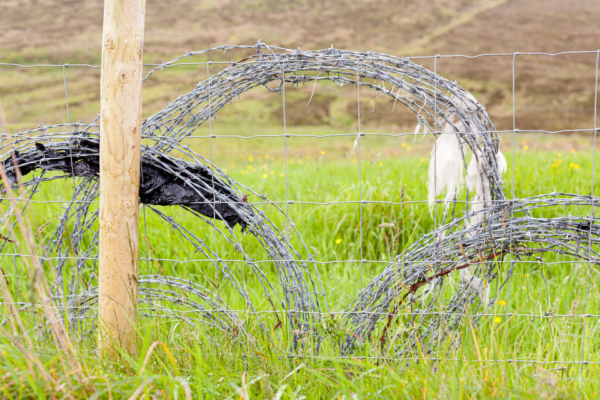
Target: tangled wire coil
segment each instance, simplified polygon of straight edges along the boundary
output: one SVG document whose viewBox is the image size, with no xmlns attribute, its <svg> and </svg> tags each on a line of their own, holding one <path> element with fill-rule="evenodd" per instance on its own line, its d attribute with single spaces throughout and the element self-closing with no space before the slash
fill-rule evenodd
<svg viewBox="0 0 600 400">
<path fill-rule="evenodd" d="M 375 334 L 385 357 L 420 357 L 414 352 L 419 342 L 427 352 L 452 335 L 472 304 L 477 304 L 475 314 L 495 303 L 489 296 L 489 283 L 496 278 L 505 257 L 511 261 L 504 285 L 510 279 L 517 257 L 542 257 L 550 251 L 597 263 L 600 228 L 592 210 L 598 200 L 592 196 L 556 193 L 524 199 L 508 199 L 503 192 L 502 177 L 507 164 L 499 149 L 499 138 L 484 106 L 457 84 L 403 58 L 372 52 L 354 52 L 330 48 L 316 51 L 288 50 L 259 42 L 252 46 L 223 46 L 186 54 L 151 70 L 145 80 L 161 69 L 177 66 L 182 58 L 235 49 L 250 49 L 256 52 L 211 76 L 143 122 L 143 138 L 148 144 L 142 147 L 142 175 L 156 173 L 164 181 L 178 186 L 181 193 L 163 201 L 145 195 L 143 175 L 141 202 L 160 217 L 214 265 L 242 297 L 264 331 L 270 334 L 243 284 L 236 277 L 228 260 L 224 260 L 200 237 L 155 206 L 180 205 L 207 224 L 243 257 L 245 263 L 253 272 L 274 315 L 294 336 L 295 349 L 303 335 L 312 332 L 317 353 L 320 344 L 319 323 L 322 314 L 330 311 L 315 260 L 293 222 L 275 202 L 269 204 L 286 219 L 286 227 L 281 231 L 260 207 L 241 200 L 244 193 L 252 193 L 269 203 L 268 198 L 247 188 L 183 142 L 234 98 L 254 88 L 264 87 L 273 92 L 285 92 L 285 85 L 324 81 L 370 88 L 405 105 L 418 116 L 417 134 L 424 130 L 436 136 L 429 172 L 429 201 L 433 211 L 444 191 L 442 224 L 398 255 L 358 295 L 344 314 L 344 328 L 348 333 L 340 349 L 346 354 Z M 13 140 L 13 154 L 4 161 L 5 171 L 17 182 L 14 158 L 21 170 L 28 173 L 41 168 L 40 175 L 20 183 L 31 200 L 41 183 L 61 178 L 46 172 L 57 171 L 79 177 L 73 195 L 44 253 L 45 261 L 56 251 L 54 298 L 74 326 L 94 319 L 97 288 L 85 287 L 84 266 L 97 267 L 98 235 L 93 226 L 99 214 L 90 208 L 98 194 L 98 173 L 92 166 L 97 160 L 97 152 L 98 124 L 56 125 L 19 133 Z M 246 321 L 217 293 L 182 278 L 153 275 L 140 277 L 142 315 L 174 318 L 235 334 L 245 330 Z M 256 261 L 246 252 L 234 227 L 237 222 L 253 235 L 276 266 L 280 285 L 271 283 Z M 590 217 L 538 218 L 536 211 L 550 206 L 591 207 Z M 62 239 L 71 222 L 71 245 L 77 254 L 75 270 L 64 294 L 63 272 L 69 257 L 69 247 Z M 401 331 L 392 327 L 392 320 L 402 312 L 411 315 L 412 324 Z M 443 292 L 453 272 L 459 272 L 462 284 L 448 296 Z M 466 205 L 463 217 L 456 217 L 456 203 L 466 180 Z M 292 246 L 291 235 L 299 239 L 307 258 Z M 147 176 L 150 193 L 160 188 Z M 92 321 L 83 331 L 86 338 L 96 325 Z M 192 162 L 185 162 L 169 154 L 181 154 Z M 164 305 L 178 303 L 180 313 Z M 3 222 L 12 223 L 10 207 Z M 67 126 L 70 132 L 48 133 Z M 2 154 L 7 154 L 9 144 L 2 144 Z M 220 228 L 215 220 L 229 222 Z"/>
</svg>

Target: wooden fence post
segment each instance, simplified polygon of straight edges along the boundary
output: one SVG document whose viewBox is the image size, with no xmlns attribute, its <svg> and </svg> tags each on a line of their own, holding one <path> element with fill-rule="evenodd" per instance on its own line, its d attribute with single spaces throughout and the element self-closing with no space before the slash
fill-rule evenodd
<svg viewBox="0 0 600 400">
<path fill-rule="evenodd" d="M 111 352 L 116 342 L 131 352 L 135 352 L 135 328 L 138 282 L 138 221 L 140 170 L 142 69 L 145 9 L 145 0 L 105 0 L 102 51 L 100 148 L 99 289 L 99 354 Z"/>
</svg>

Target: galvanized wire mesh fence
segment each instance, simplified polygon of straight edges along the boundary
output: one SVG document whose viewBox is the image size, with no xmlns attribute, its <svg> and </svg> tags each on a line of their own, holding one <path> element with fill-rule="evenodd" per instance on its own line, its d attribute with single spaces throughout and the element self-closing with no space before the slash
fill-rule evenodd
<svg viewBox="0 0 600 400">
<path fill-rule="evenodd" d="M 332 48 L 314 51 L 288 50 L 259 42 L 253 46 L 223 46 L 187 54 L 152 68 L 145 80 L 164 69 L 205 64 L 207 78 L 143 122 L 141 201 L 145 251 L 139 262 L 148 269 L 140 278 L 140 315 L 183 321 L 216 340 L 221 334 L 247 341 L 259 330 L 269 337 L 279 329 L 286 329 L 291 339 L 290 355 L 308 347 L 316 358 L 325 338 L 338 342 L 340 357 L 360 357 L 366 342 L 371 343 L 369 358 L 391 360 L 433 360 L 464 341 L 471 340 L 475 325 L 500 319 L 507 325 L 504 358 L 479 355 L 480 362 L 502 361 L 549 364 L 556 368 L 599 363 L 597 340 L 600 295 L 594 277 L 598 268 L 599 222 L 593 211 L 599 199 L 594 194 L 595 141 L 597 132 L 598 51 L 568 53 L 595 55 L 594 126 L 578 130 L 593 135 L 589 195 L 553 192 L 522 199 L 514 198 L 515 142 L 520 133 L 515 120 L 515 69 L 519 55 L 558 56 L 544 53 L 485 54 L 473 57 L 512 57 L 513 124 L 512 151 L 509 192 L 504 184 L 506 161 L 499 150 L 499 135 L 484 106 L 456 83 L 437 74 L 437 61 L 463 55 L 400 58 L 371 51 L 351 52 Z M 4 67 L 63 68 L 67 122 L 10 134 L 2 124 L 2 164 L 12 185 L 21 187 L 19 205 L 26 209 L 54 203 L 52 199 L 35 200 L 43 184 L 71 177 L 73 192 L 40 255 L 24 254 L 18 247 L 18 238 L 5 228 L 16 224 L 6 197 L 0 248 L 4 273 L 16 293 L 19 311 L 35 311 L 37 305 L 27 299 L 26 278 L 18 261 L 23 257 L 39 257 L 46 267 L 55 271 L 52 293 L 58 307 L 80 339 L 88 339 L 96 327 L 97 288 L 93 286 L 98 256 L 98 123 L 70 123 L 66 70 L 76 65 L 34 65 L 0 64 Z M 361 118 L 361 88 L 392 98 L 416 113 L 420 134 L 435 138 L 429 169 L 429 199 L 387 201 L 369 200 L 364 191 L 362 142 L 370 137 L 404 137 L 415 133 L 364 133 Z M 300 136 L 311 140 L 353 138 L 357 161 L 358 201 L 296 201 L 290 189 L 288 150 L 291 141 Z M 289 134 L 286 122 L 286 87 L 327 81 L 356 87 L 358 132 L 340 134 L 302 135 Z M 281 141 L 284 158 L 285 199 L 272 199 L 242 184 L 213 160 L 213 147 L 223 138 L 242 141 L 264 138 Z M 364 219 L 372 216 L 365 208 L 376 203 L 402 207 L 429 202 L 435 228 L 386 261 L 364 258 Z M 359 259 L 331 259 L 313 253 L 310 236 L 302 235 L 290 212 L 290 205 L 322 206 L 355 205 L 359 223 Z M 242 94 L 260 86 L 281 96 L 282 134 L 219 135 L 212 132 L 218 111 Z M 555 303 L 556 292 L 545 286 L 547 302 L 525 312 L 510 302 L 517 266 L 538 268 L 545 283 L 550 270 L 576 264 L 583 280 L 569 308 Z M 342 309 L 332 305 L 335 283 L 322 279 L 318 269 L 339 263 L 355 269 L 361 290 L 350 304 Z M 184 261 L 157 257 L 149 237 L 149 224 L 165 223 L 188 253 Z M 526 335 L 531 326 L 535 327 L 548 350 L 544 359 L 533 358 L 508 334 L 514 330 Z M 184 276 L 166 276 L 160 263 L 197 270 L 209 287 Z M 210 61 L 211 53 L 237 49 L 251 53 L 238 62 Z M 208 140 L 208 147 L 198 152 L 189 139 Z M 366 264 L 375 265 L 379 272 L 373 277 L 364 276 Z M 433 59 L 433 72 L 417 64 L 419 59 Z M 180 205 L 186 212 L 175 215 L 165 205 Z M 503 313 L 497 309 L 500 294 L 506 299 Z M 41 332 L 47 323 L 32 313 Z M 576 342 L 574 351 L 565 336 Z M 199 131 L 208 121 L 208 133 Z M 198 229 L 200 220 L 210 229 Z M 217 73 L 211 73 L 211 66 L 219 66 Z M 77 65 L 82 68 L 99 68 L 91 65 Z M 332 328 L 342 334 L 330 335 Z M 8 272 L 9 259 L 14 273 Z"/>
</svg>

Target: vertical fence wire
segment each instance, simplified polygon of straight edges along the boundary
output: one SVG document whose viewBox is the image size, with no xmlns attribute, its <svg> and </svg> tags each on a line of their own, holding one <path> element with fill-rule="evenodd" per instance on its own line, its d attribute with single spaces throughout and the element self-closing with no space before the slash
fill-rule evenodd
<svg viewBox="0 0 600 400">
<path fill-rule="evenodd" d="M 359 192 L 360 199 L 359 208 L 359 237 L 360 259 L 360 273 L 359 286 L 358 290 L 363 287 L 363 268 L 364 264 L 363 247 L 363 199 L 361 159 L 361 150 L 362 128 L 361 123 L 360 100 L 360 87 L 361 77 L 359 72 L 357 72 L 357 82 L 356 86 L 357 96 L 357 112 L 358 134 L 357 140 L 358 146 L 358 158 Z"/>
<path fill-rule="evenodd" d="M 72 146 L 69 146 L 69 153 L 72 177 L 71 182 L 73 186 L 73 190 L 75 191 L 76 185 L 76 177 L 73 169 L 74 167 L 72 149 L 73 138 L 69 106 L 69 102 L 67 86 L 66 69 L 70 64 L 64 64 L 62 69 L 63 75 L 63 80 L 65 99 L 66 112 L 69 136 L 69 142 Z M 75 275 L 75 291 L 79 292 L 84 288 L 79 289 L 81 280 L 80 274 L 79 261 L 73 267 L 72 275 Z M 82 333 L 85 329 L 86 320 L 77 320 L 77 328 Z M 69 227 L 65 224 L 66 235 L 71 235 L 69 232 Z M 61 270 L 61 280 L 64 279 L 64 267 Z M 75 249 L 71 249 L 73 253 L 73 257 L 75 257 Z M 67 257 L 70 250 L 67 247 Z M 76 201 L 76 199 L 72 199 L 72 201 Z M 68 242 L 71 242 L 70 238 Z M 72 245 L 69 245 L 70 248 Z"/>
<path fill-rule="evenodd" d="M 209 146 L 211 167 L 215 165 L 213 157 L 213 139 L 212 118 L 213 120 L 212 111 L 212 94 L 211 92 L 212 86 L 210 70 L 210 61 L 206 63 L 207 82 L 208 88 L 208 111 L 209 133 Z M 220 279 L 218 266 L 220 262 L 220 259 L 218 245 L 218 240 L 217 225 L 213 223 L 214 243 L 214 254 L 216 258 L 215 279 L 217 286 L 217 291 L 216 296 L 213 297 L 213 309 L 217 308 L 216 307 L 215 303 L 216 297 L 219 297 L 219 292 L 220 288 L 219 279 Z M 214 194 L 212 199 L 213 205 L 213 219 L 216 220 L 217 201 L 218 201 L 217 197 Z M 215 190 L 214 173 L 211 176 L 211 183 L 213 191 Z M 221 336 L 219 335 L 217 340 L 221 341 Z"/>
<path fill-rule="evenodd" d="M 594 117 L 593 121 L 594 125 L 592 156 L 591 183 L 591 191 L 590 195 L 591 199 L 590 222 L 590 228 L 588 236 L 588 246 L 591 255 L 592 243 L 591 239 L 594 214 L 594 203 L 595 199 L 594 192 L 594 177 L 595 161 L 596 139 L 598 130 L 597 119 L 598 93 L 598 72 L 600 55 L 600 51 L 599 49 L 596 55 L 594 90 Z M 592 257 L 590 257 L 586 274 L 586 287 L 582 337 L 581 356 L 580 383 L 579 387 L 582 387 L 581 383 L 583 378 L 583 368 L 586 363 L 585 356 L 585 342 L 587 335 L 586 331 L 588 314 L 587 316 L 589 293 L 590 279 L 593 264 Z"/>
<path fill-rule="evenodd" d="M 67 85 L 66 73 L 66 69 L 70 64 L 63 64 L 63 79 L 65 98 L 67 121 L 69 132 L 69 137 L 70 137 L 69 141 L 72 143 L 71 126 L 71 121 L 69 107 L 69 103 Z M 75 175 L 73 172 L 73 166 L 72 149 L 70 149 L 71 169 L 73 187 L 75 187 Z"/>
<path fill-rule="evenodd" d="M 515 83 L 515 68 L 516 58 L 519 53 L 515 52 L 513 56 L 512 65 L 512 74 L 511 72 L 512 80 L 512 122 L 513 128 L 512 151 L 511 176 L 511 200 L 515 201 L 514 186 L 515 151 L 516 134 L 518 131 L 516 128 Z M 516 263 L 513 259 L 512 251 L 513 247 L 513 237 L 511 232 L 510 243 L 511 252 L 509 254 L 509 266 L 508 276 L 507 299 L 506 309 L 507 311 L 507 317 L 505 339 L 505 357 L 509 357 L 508 353 L 509 351 L 509 330 L 510 322 L 512 317 L 510 311 L 511 290 L 512 286 L 511 284 L 512 280 L 513 271 Z M 514 208 L 511 208 L 511 218 L 514 218 Z"/>
<path fill-rule="evenodd" d="M 290 137 L 287 131 L 286 110 L 285 84 L 286 80 L 285 75 L 285 67 L 283 63 L 280 63 L 281 75 L 282 113 L 282 117 L 284 136 L 283 140 L 284 150 L 284 167 L 285 179 L 286 201 L 286 219 L 287 225 L 283 232 L 284 237 L 291 236 L 292 229 L 289 214 L 290 203 L 289 186 L 288 159 L 288 154 L 287 139 Z M 289 326 L 290 336 L 293 337 L 294 328 L 292 307 L 287 296 L 286 296 Z M 290 248 L 288 239 L 284 242 L 288 252 L 289 252 Z M 284 283 L 282 289 L 284 293 L 290 290 Z"/>
<path fill-rule="evenodd" d="M 433 186 L 435 193 L 434 214 L 433 218 L 434 230 L 434 257 L 433 261 L 434 267 L 434 271 L 439 271 L 440 267 L 438 246 L 439 248 L 438 239 L 441 243 L 444 232 L 438 232 L 438 225 L 437 184 L 437 179 L 438 171 L 437 167 L 438 155 L 438 137 L 444 134 L 444 130 L 440 127 L 439 131 L 437 99 L 438 98 L 437 67 L 438 54 L 433 58 L 434 66 L 434 106 L 433 110 L 434 138 L 434 154 L 432 162 L 434 167 L 433 182 Z M 439 354 L 439 345 L 440 341 L 438 339 L 436 347 Z M 434 289 L 433 296 L 441 297 L 441 294 L 436 294 Z M 468 314 L 465 318 L 471 318 Z M 435 280 L 433 285 L 436 285 Z"/>
</svg>

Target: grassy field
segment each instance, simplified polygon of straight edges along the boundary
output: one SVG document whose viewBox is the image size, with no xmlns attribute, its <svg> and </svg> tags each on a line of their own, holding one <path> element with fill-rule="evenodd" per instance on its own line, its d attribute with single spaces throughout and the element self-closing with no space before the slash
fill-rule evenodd
<svg viewBox="0 0 600 400">
<path fill-rule="evenodd" d="M 272 314 L 260 314 L 273 339 L 267 341 L 241 298 L 207 260 L 148 208 L 140 222 L 140 274 L 166 274 L 188 279 L 218 292 L 241 316 L 249 335 L 236 337 L 206 328 L 203 332 L 181 322 L 139 318 L 136 355 L 125 353 L 103 360 L 95 354 L 94 340 L 79 342 L 34 329 L 42 310 L 11 319 L 5 302 L 0 308 L 4 324 L 0 330 L 0 398 L 205 399 L 486 399 L 592 399 L 600 397 L 600 311 L 599 266 L 547 254 L 544 265 L 532 259 L 517 262 L 510 288 L 499 289 L 506 276 L 506 264 L 491 287 L 498 300 L 476 326 L 464 319 L 457 333 L 463 344 L 452 347 L 449 340 L 420 362 L 382 362 L 376 334 L 347 358 L 340 357 L 341 313 L 387 262 L 435 227 L 426 203 L 426 175 L 432 143 L 430 137 L 363 136 L 360 157 L 352 150 L 358 129 L 355 89 L 319 83 L 313 93 L 312 85 L 286 89 L 286 132 L 296 135 L 286 141 L 287 180 L 283 137 L 246 139 L 253 135 L 283 135 L 281 96 L 256 89 L 224 108 L 211 128 L 218 139 L 192 138 L 188 144 L 240 183 L 279 202 L 295 201 L 285 208 L 307 245 L 300 256 L 315 255 L 330 305 L 324 328 L 316 327 L 325 339 L 318 357 L 308 351 L 292 354 L 289 329 L 278 329 Z M 566 1 L 558 0 L 485 0 L 385 1 L 179 0 L 171 2 L 147 2 L 144 63 L 162 63 L 187 52 L 225 44 L 253 44 L 258 39 L 276 46 L 307 49 L 334 47 L 359 51 L 372 49 L 397 56 L 507 54 L 501 57 L 446 57 L 437 60 L 436 72 L 458 83 L 484 104 L 498 131 L 513 129 L 513 109 L 519 133 L 513 143 L 512 133 L 502 134 L 501 147 L 510 163 L 503 190 L 518 198 L 552 192 L 591 193 L 592 139 L 597 54 L 520 55 L 516 58 L 513 96 L 512 53 L 598 50 L 600 8 L 595 0 Z M 7 0 L 0 2 L 0 63 L 55 64 L 59 67 L 24 68 L 0 65 L 0 106 L 6 131 L 14 132 L 67 121 L 90 122 L 99 111 L 100 69 L 62 64 L 100 64 L 103 0 Z M 41 254 L 73 189 L 71 179 L 45 184 L 25 211 L 36 243 L 34 253 Z M 207 77 L 206 65 L 170 68 L 153 75 L 143 87 L 143 118 L 151 115 Z M 367 90 L 361 90 L 360 112 L 363 132 L 396 134 L 414 131 L 416 116 Z M 9 290 L 3 294 L 25 303 L 39 301 L 39 276 L 26 267 L 21 234 L 17 243 L 4 246 L 0 260 Z M 240 256 L 208 226 L 178 207 L 161 208 L 225 257 L 235 259 Z M 260 312 L 268 310 L 253 273 L 241 259 L 231 265 Z M 238 235 L 245 249 L 255 260 L 266 260 L 265 251 L 251 235 Z M 542 216 L 589 215 L 590 209 L 549 207 Z M 271 205 L 258 205 L 283 231 L 289 221 Z M 214 60 L 240 60 L 252 52 L 232 51 L 212 55 Z M 398 332 L 410 329 L 410 319 L 402 314 L 392 321 Z M 261 264 L 272 283 L 278 281 L 275 265 Z M 53 260 L 44 267 L 47 281 L 54 281 Z M 407 202 L 404 206 L 376 203 L 358 205 L 360 198 L 374 202 Z M 433 59 L 411 59 L 433 71 Z M 458 276 L 448 278 L 448 292 L 457 289 Z M 89 278 L 96 267 L 88 262 L 82 273 Z M 310 135 L 347 134 L 333 138 L 313 138 Z M 574 134 L 543 134 L 538 132 L 566 130 Z M 206 137 L 209 126 L 203 126 L 196 134 Z M 600 165 L 596 159 L 594 177 L 600 176 Z M 72 276 L 72 263 L 67 263 L 67 278 Z M 584 331 L 584 313 L 591 314 Z M 298 236 L 291 243 L 301 249 Z M 384 222 L 394 228 L 378 228 Z"/>
<path fill-rule="evenodd" d="M 582 366 L 571 361 L 599 361 L 599 319 L 590 317 L 584 333 L 582 316 L 589 264 L 549 255 L 545 263 L 518 262 L 510 291 L 509 305 L 507 287 L 498 292 L 498 301 L 475 327 L 464 320 L 458 333 L 463 340 L 459 348 L 444 342 L 437 361 L 378 363 L 377 337 L 370 338 L 363 348 L 345 358 L 339 358 L 339 314 L 361 289 L 359 262 L 340 262 L 361 259 L 359 204 L 293 204 L 288 211 L 317 260 L 332 262 L 318 266 L 334 313 L 324 319 L 336 329 L 323 331 L 325 338 L 319 357 L 309 352 L 290 354 L 291 339 L 285 329 L 273 330 L 271 342 L 265 338 L 250 314 L 240 312 L 254 341 L 208 330 L 213 339 L 183 323 L 141 319 L 138 328 L 139 352 L 103 360 L 98 359 L 90 342 L 74 343 L 74 353 L 57 349 L 50 336 L 22 332 L 17 323 L 4 325 L 1 338 L 0 392 L 4 398 L 187 398 L 335 399 L 370 398 L 595 398 L 600 395 L 598 363 Z M 305 153 L 293 151 L 288 159 L 289 198 L 297 201 L 325 203 L 360 199 L 357 161 L 341 150 L 336 154 L 333 146 L 322 145 Z M 524 147 L 515 153 L 514 189 L 516 198 L 555 191 L 590 193 L 592 154 L 590 150 L 530 151 Z M 425 174 L 429 160 L 407 144 L 397 146 L 405 152 L 404 157 L 375 157 L 389 142 L 366 147 L 361 164 L 363 198 L 372 201 L 399 201 L 403 185 L 406 201 L 426 199 Z M 425 203 L 409 203 L 404 207 L 379 204 L 364 205 L 362 251 L 366 260 L 386 261 L 432 228 L 434 223 Z M 166 225 L 148 212 L 146 227 L 150 250 L 140 238 L 140 252 L 159 260 L 160 266 L 140 260 L 140 271 L 178 276 L 209 286 L 224 280 Z M 282 157 L 273 148 L 267 152 L 253 151 L 216 163 L 242 183 L 274 200 L 287 199 Z M 30 204 L 27 212 L 40 249 L 53 229 L 38 229 L 60 214 L 61 203 Z M 163 209 L 214 247 L 212 228 L 200 225 L 180 208 L 171 207 Z M 599 269 L 594 265 L 590 271 L 588 313 L 600 314 Z M 68 200 L 70 179 L 45 186 L 36 199 Z M 262 297 L 251 272 L 240 262 L 236 273 L 260 307 Z M 21 277 L 21 299 L 37 299 L 32 287 L 24 284 L 28 274 L 19 258 L 17 270 Z M 267 258 L 252 236 L 244 235 L 241 242 L 256 260 Z M 395 252 L 389 233 L 377 226 L 384 222 L 394 224 L 400 233 L 398 246 Z M 363 267 L 363 286 L 386 264 L 366 263 Z M 217 290 L 237 309 L 243 307 L 225 284 Z M 281 229 L 287 223 L 284 218 L 267 205 L 261 206 Z M 216 247 L 222 257 L 235 257 L 234 251 L 221 240 Z M 12 257 L 3 256 L 1 263 L 5 271 L 14 271 Z M 27 350 L 15 344 L 24 342 L 25 334 L 36 344 Z M 25 330 L 32 328 L 31 314 L 22 313 Z M 14 276 L 8 273 L 13 297 L 18 297 Z M 276 282 L 275 267 L 264 267 L 269 277 Z M 544 210 L 544 216 L 562 215 L 564 210 Z M 410 321 L 400 315 L 394 323 L 400 327 Z M 275 320 L 265 315 L 266 327 L 275 328 Z M 570 213 L 585 215 L 591 210 L 573 209 Z M 507 311 L 527 315 L 507 319 Z M 506 190 L 510 190 L 511 172 L 506 177 Z M 510 172 L 513 154 L 507 153 Z M 52 282 L 53 272 L 49 269 L 46 277 Z M 547 313 L 557 317 L 539 318 Z M 498 290 L 497 279 L 492 288 Z"/>
</svg>

